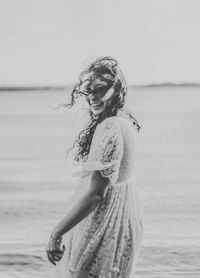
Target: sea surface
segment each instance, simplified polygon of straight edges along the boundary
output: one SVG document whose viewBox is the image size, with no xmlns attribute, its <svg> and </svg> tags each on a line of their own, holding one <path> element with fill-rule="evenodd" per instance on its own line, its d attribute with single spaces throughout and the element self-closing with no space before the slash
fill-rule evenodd
<svg viewBox="0 0 200 278">
<path fill-rule="evenodd" d="M 69 102 L 69 91 L 23 91 L 19 92 L 0 92 L 0 224 L 0 278 L 54 278 L 54 266 L 50 264 L 46 257 L 45 249 L 51 232 L 55 225 L 65 214 L 76 183 L 71 175 L 72 167 L 71 162 L 67 158 L 67 149 L 71 147 L 78 132 L 83 126 L 86 110 L 86 106 L 83 99 L 79 101 L 76 107 L 71 110 L 63 107 L 55 109 L 60 103 Z M 144 238 L 136 274 L 136 278 L 195 278 L 200 277 L 200 134 L 200 86 L 161 86 L 160 87 L 130 88 L 127 104 L 134 112 L 135 116 L 142 126 L 141 131 L 137 137 L 137 157 L 136 174 L 137 188 L 142 202 L 144 219 Z"/>
</svg>

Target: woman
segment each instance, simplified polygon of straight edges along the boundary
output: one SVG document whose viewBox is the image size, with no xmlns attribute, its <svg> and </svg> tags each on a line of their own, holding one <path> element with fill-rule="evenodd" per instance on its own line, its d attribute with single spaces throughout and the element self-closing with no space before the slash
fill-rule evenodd
<svg viewBox="0 0 200 278">
<path fill-rule="evenodd" d="M 127 90 L 126 83 L 117 61 L 110 57 L 101 57 L 92 63 L 80 76 L 79 81 L 75 86 L 72 92 L 71 103 L 65 106 L 73 106 L 77 97 L 85 95 L 89 108 L 90 122 L 80 133 L 73 147 L 77 149 L 74 159 L 81 163 L 82 169 L 80 177 L 82 182 L 86 184 L 82 195 L 76 193 L 77 201 L 67 214 L 56 226 L 51 234 L 47 248 L 47 257 L 54 265 L 61 260 L 58 264 L 60 268 L 59 277 L 88 278 L 88 277 L 111 278 L 117 277 L 128 278 L 134 273 L 143 235 L 143 227 L 139 199 L 135 187 L 133 172 L 135 160 L 135 142 L 134 138 L 135 128 L 139 131 L 140 127 L 136 120 L 124 107 Z M 62 236 L 68 234 L 66 245 L 61 248 Z"/>
</svg>

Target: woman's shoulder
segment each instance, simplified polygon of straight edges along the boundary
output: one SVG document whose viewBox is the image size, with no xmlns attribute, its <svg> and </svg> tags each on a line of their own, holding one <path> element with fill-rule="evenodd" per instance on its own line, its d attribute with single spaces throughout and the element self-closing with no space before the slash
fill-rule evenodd
<svg viewBox="0 0 200 278">
<path fill-rule="evenodd" d="M 116 116 L 112 116 L 112 117 L 105 118 L 102 122 L 98 124 L 94 133 L 94 141 L 106 141 L 111 140 L 108 138 L 120 138 L 121 136 L 121 131 L 120 126 L 118 122 L 118 120 Z"/>
<path fill-rule="evenodd" d="M 108 132 L 110 130 L 116 130 L 120 129 L 120 126 L 118 122 L 118 116 L 113 116 L 106 118 L 99 124 L 98 123 L 97 130 L 100 131 L 106 131 Z"/>
<path fill-rule="evenodd" d="M 119 129 L 120 131 L 125 128 L 127 127 L 131 128 L 129 127 L 133 128 L 131 123 L 127 116 L 124 112 L 120 111 L 119 110 L 116 116 L 112 116 L 104 119 L 99 125 L 98 123 L 97 129 L 100 130 L 107 129 L 105 130 L 114 129 Z"/>
</svg>

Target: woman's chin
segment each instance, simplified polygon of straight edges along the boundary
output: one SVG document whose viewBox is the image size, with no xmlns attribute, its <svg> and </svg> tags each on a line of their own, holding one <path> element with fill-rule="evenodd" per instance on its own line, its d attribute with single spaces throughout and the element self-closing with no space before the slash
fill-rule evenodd
<svg viewBox="0 0 200 278">
<path fill-rule="evenodd" d="M 92 113 L 96 116 L 101 115 L 99 114 L 103 113 L 104 109 L 100 108 L 102 109 L 91 108 Z"/>
<path fill-rule="evenodd" d="M 102 112 L 92 111 L 93 115 L 96 116 L 100 116 L 98 115 L 102 114 L 103 110 Z"/>
</svg>

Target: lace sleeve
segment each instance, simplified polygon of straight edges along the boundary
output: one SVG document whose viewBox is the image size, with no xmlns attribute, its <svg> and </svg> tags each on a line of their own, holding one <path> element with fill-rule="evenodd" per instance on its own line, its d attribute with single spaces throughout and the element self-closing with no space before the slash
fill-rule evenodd
<svg viewBox="0 0 200 278">
<path fill-rule="evenodd" d="M 82 168 L 82 172 L 89 172 L 93 171 L 98 170 L 100 171 L 103 177 L 108 177 L 112 183 L 116 182 L 123 152 L 123 140 L 120 128 L 118 124 L 114 118 L 108 118 L 96 127 L 97 128 L 94 134 L 90 150 L 87 161 L 83 163 Z"/>
</svg>

